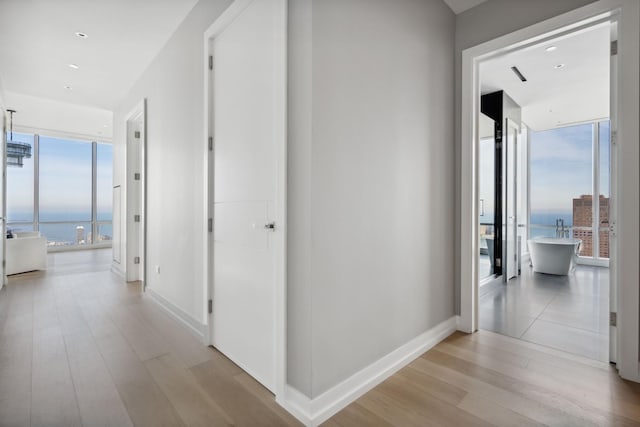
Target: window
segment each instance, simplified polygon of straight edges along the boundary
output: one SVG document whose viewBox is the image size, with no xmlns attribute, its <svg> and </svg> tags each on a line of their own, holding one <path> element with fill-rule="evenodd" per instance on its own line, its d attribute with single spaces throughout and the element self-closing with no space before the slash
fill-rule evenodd
<svg viewBox="0 0 640 427">
<path fill-rule="evenodd" d="M 34 157 L 23 159 L 23 167 L 7 167 L 7 228 L 16 231 L 32 231 L 34 228 Z M 34 145 L 34 134 L 24 134 L 13 132 L 13 140 L 28 143 Z"/>
<path fill-rule="evenodd" d="M 110 242 L 112 234 L 111 229 L 112 146 L 108 144 L 44 136 L 14 134 L 14 139 L 23 142 L 30 142 L 33 146 L 33 158 L 24 160 L 23 168 L 7 167 L 7 198 L 8 228 L 14 230 L 36 230 L 46 237 L 49 246 L 87 245 Z"/>
<path fill-rule="evenodd" d="M 567 127 L 538 132 L 531 132 L 530 151 L 530 196 L 531 200 L 530 221 L 530 238 L 541 237 L 572 237 L 581 239 L 580 256 L 608 258 L 608 213 L 609 191 L 609 122 L 601 122 Z M 599 232 L 593 233 L 596 220 L 601 224 Z M 601 188 L 599 192 L 594 184 L 597 179 Z M 597 194 L 594 199 L 594 188 Z"/>
<path fill-rule="evenodd" d="M 98 229 L 96 231 L 97 238 L 96 242 L 111 240 L 113 235 L 112 228 L 112 200 L 113 196 L 112 183 L 112 164 L 113 160 L 112 147 L 110 144 L 97 143 L 96 166 L 96 216 Z"/>
</svg>

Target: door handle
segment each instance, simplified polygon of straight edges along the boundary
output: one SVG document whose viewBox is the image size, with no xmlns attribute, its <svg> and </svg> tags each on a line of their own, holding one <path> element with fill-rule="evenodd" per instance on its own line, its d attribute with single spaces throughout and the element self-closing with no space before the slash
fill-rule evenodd
<svg viewBox="0 0 640 427">
<path fill-rule="evenodd" d="M 264 225 L 265 230 L 266 229 L 270 231 L 275 232 L 276 226 L 275 222 L 270 222 Z"/>
</svg>

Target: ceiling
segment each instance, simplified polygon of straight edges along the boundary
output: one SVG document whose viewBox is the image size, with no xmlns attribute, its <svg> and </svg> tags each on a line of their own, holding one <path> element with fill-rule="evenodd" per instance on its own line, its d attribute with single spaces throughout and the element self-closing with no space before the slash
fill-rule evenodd
<svg viewBox="0 0 640 427">
<path fill-rule="evenodd" d="M 0 73 L 5 91 L 110 110 L 115 108 L 193 7 L 198 0 L 0 0 L 0 14 L 3 18 L 0 28 Z M 76 37 L 76 31 L 88 34 L 86 38 Z M 69 68 L 69 64 L 77 64 L 78 69 Z"/>
<path fill-rule="evenodd" d="M 610 25 L 604 24 L 565 37 L 510 53 L 482 63 L 480 67 L 481 90 L 483 94 L 499 90 L 503 90 L 522 107 L 522 121 L 534 130 L 544 130 L 566 125 L 608 118 L 609 112 Z M 527 82 L 522 82 L 510 68 L 515 65 L 526 78 Z M 545 50 L 551 46 L 557 47 L 551 51 Z M 564 64 L 560 69 L 555 67 Z"/>
<path fill-rule="evenodd" d="M 445 2 L 451 9 L 455 14 L 459 14 L 484 2 L 488 0 L 444 0 Z"/>
</svg>

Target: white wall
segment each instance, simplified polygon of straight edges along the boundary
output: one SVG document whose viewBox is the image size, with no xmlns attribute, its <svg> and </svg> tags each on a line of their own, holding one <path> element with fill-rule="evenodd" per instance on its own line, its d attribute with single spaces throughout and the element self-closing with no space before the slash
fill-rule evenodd
<svg viewBox="0 0 640 427">
<path fill-rule="evenodd" d="M 75 137 L 88 140 L 111 141 L 113 124 L 113 115 L 111 111 L 98 108 L 66 103 L 49 99 L 10 92 L 6 92 L 6 105 L 18 112 L 14 116 L 14 130 L 25 130 L 31 132 L 39 132 L 51 136 Z"/>
<path fill-rule="evenodd" d="M 290 2 L 289 212 L 288 290 L 289 294 L 289 383 L 310 397 L 315 397 L 454 314 L 454 156 L 453 124 L 454 104 L 454 15 L 442 1 L 318 0 Z"/>
<path fill-rule="evenodd" d="M 466 49 L 553 17 L 593 2 L 595 0 L 548 0 L 526 1 L 502 0 L 489 0 L 456 16 L 455 49 L 455 117 L 456 175 L 456 204 L 455 235 L 456 251 L 456 314 L 460 312 L 460 221 L 460 198 L 461 184 L 460 179 L 461 167 L 460 163 L 461 137 L 460 129 L 461 123 L 461 65 L 462 51 Z"/>
<path fill-rule="evenodd" d="M 202 220 L 203 206 L 203 122 L 203 72 L 204 32 L 232 1 L 229 0 L 200 0 L 114 112 L 114 185 L 122 185 L 126 192 L 125 165 L 126 116 L 143 98 L 147 98 L 147 229 L 148 233 L 147 250 L 148 272 L 147 287 L 166 299 L 199 324 L 205 324 L 203 289 L 203 259 L 202 254 L 204 225 Z M 122 206 L 122 218 L 126 218 L 126 206 Z M 155 273 L 155 265 L 160 266 L 160 274 Z M 127 256 L 123 241 L 122 257 Z"/>
</svg>

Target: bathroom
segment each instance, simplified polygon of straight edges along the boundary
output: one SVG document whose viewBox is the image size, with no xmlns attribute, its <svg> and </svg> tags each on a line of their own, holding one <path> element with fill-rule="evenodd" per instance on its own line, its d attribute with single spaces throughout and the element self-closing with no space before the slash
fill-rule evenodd
<svg viewBox="0 0 640 427">
<path fill-rule="evenodd" d="M 478 182 L 478 239 L 479 328 L 603 362 L 614 360 L 614 343 L 609 344 L 609 259 L 615 256 L 610 237 L 615 212 L 609 202 L 615 189 L 615 179 L 610 173 L 615 156 L 611 155 L 610 96 L 610 50 L 611 24 L 603 23 L 501 55 L 482 63 L 480 68 L 481 106 L 479 115 Z"/>
</svg>

